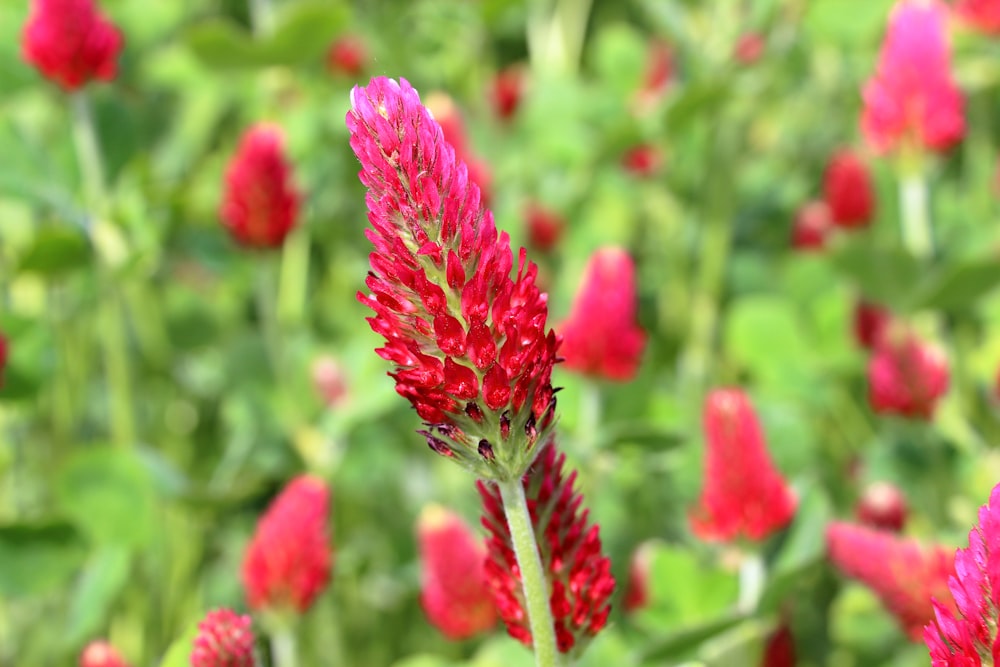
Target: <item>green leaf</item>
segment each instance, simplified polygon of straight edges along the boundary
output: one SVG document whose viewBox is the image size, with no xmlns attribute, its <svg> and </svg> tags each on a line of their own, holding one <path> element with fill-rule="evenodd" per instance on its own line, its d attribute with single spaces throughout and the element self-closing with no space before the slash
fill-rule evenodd
<svg viewBox="0 0 1000 667">
<path fill-rule="evenodd" d="M 108 447 L 82 449 L 74 454 L 58 473 L 55 486 L 55 494 L 58 505 L 91 539 L 101 544 L 137 547 L 146 544 L 152 537 L 156 522 L 153 480 L 144 464 L 132 453 Z"/>
<path fill-rule="evenodd" d="M 68 646 L 76 646 L 97 634 L 108 615 L 115 599 L 128 582 L 130 559 L 128 552 L 120 548 L 106 548 L 94 554 L 90 559 L 76 585 L 69 604 L 68 619 L 65 627 L 65 641 Z"/>
<path fill-rule="evenodd" d="M 880 302 L 896 304 L 904 302 L 915 284 L 924 276 L 925 269 L 911 254 L 901 248 L 877 245 L 868 240 L 853 240 L 840 244 L 830 254 L 835 268 L 843 275 L 853 280 L 864 297 Z"/>
<path fill-rule="evenodd" d="M 20 271 L 41 274 L 47 277 L 56 277 L 89 266 L 92 254 L 90 243 L 82 231 L 68 226 L 46 227 L 36 233 L 32 243 L 21 258 L 18 265 Z"/>
<path fill-rule="evenodd" d="M 612 423 L 602 429 L 599 435 L 599 440 L 603 446 L 613 447 L 625 444 L 636 444 L 652 451 L 665 451 L 676 448 L 686 440 L 686 436 L 678 431 L 670 430 L 654 425 L 637 421 Z"/>
<path fill-rule="evenodd" d="M 725 79 L 714 79 L 695 83 L 685 86 L 683 90 L 672 102 L 667 109 L 665 122 L 669 132 L 675 134 L 690 122 L 704 118 L 704 113 L 723 104 L 730 93 L 730 82 Z"/>
<path fill-rule="evenodd" d="M 813 486 L 800 501 L 794 521 L 788 531 L 787 536 L 769 574 L 759 606 L 763 610 L 774 611 L 781 609 L 794 587 L 806 580 L 809 576 L 820 568 L 825 559 L 825 528 L 832 516 L 831 504 L 825 493 Z"/>
<path fill-rule="evenodd" d="M 229 21 L 212 19 L 191 27 L 183 37 L 189 49 L 207 66 L 220 69 L 251 69 L 275 65 L 291 66 L 318 61 L 322 56 L 336 34 L 349 18 L 344 5 L 315 0 L 294 4 L 280 17 L 273 33 L 267 37 L 259 39 Z"/>
<path fill-rule="evenodd" d="M 81 564 L 85 555 L 84 540 L 72 525 L 62 522 L 40 524 L 13 524 L 0 527 L 0 596 L 13 598 L 24 596 L 39 595 L 63 588 L 71 575 Z"/>
<path fill-rule="evenodd" d="M 845 11 L 844 0 L 811 0 L 806 5 L 807 9 L 804 19 L 804 27 L 807 34 L 818 41 L 831 42 L 842 44 L 859 45 L 874 42 L 881 33 L 887 21 L 888 14 L 894 0 L 870 0 L 866 2 L 852 4 L 849 11 Z"/>
<path fill-rule="evenodd" d="M 987 258 L 946 265 L 918 284 L 909 302 L 911 310 L 932 309 L 952 312 L 968 309 L 975 306 L 978 301 L 1000 285 L 1000 263 L 995 259 Z"/>
<path fill-rule="evenodd" d="M 197 622 L 194 622 L 185 629 L 184 633 L 173 641 L 168 648 L 159 667 L 190 667 L 191 662 L 190 659 L 193 643 L 198 631 Z"/>
<path fill-rule="evenodd" d="M 696 625 L 692 625 L 670 633 L 639 652 L 639 663 L 658 662 L 682 656 L 698 646 L 705 641 L 726 631 L 743 621 L 746 617 L 742 614 L 735 612 L 727 614 Z"/>
<path fill-rule="evenodd" d="M 734 304 L 726 321 L 725 336 L 726 348 L 741 365 L 750 370 L 755 379 L 778 386 L 793 386 L 801 384 L 809 378 L 809 372 L 816 361 L 803 331 L 803 327 L 792 307 L 787 300 L 777 296 L 746 296 Z"/>
</svg>

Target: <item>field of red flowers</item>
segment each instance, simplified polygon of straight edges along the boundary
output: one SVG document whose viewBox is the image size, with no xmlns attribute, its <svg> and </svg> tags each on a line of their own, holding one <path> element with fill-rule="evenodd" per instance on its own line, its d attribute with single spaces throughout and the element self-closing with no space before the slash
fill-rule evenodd
<svg viewBox="0 0 1000 667">
<path fill-rule="evenodd" d="M 0 4 L 0 359 L 0 665 L 107 667 L 668 667 L 1000 666 L 1000 0 L 356 0 L 20 0 Z"/>
</svg>

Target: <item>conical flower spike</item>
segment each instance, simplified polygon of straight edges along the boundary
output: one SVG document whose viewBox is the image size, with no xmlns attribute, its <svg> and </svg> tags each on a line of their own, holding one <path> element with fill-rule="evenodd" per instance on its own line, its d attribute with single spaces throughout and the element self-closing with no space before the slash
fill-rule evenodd
<svg viewBox="0 0 1000 667">
<path fill-rule="evenodd" d="M 621 248 L 602 248 L 590 258 L 570 315 L 560 328 L 563 339 L 561 351 L 566 368 L 592 377 L 625 382 L 636 375 L 646 341 L 646 334 L 636 321 L 637 304 L 635 266 L 630 256 Z"/>
<path fill-rule="evenodd" d="M 933 667 L 979 667 L 983 665 L 1000 665 L 1000 636 L 997 631 L 1000 620 L 1000 484 L 992 490 L 988 503 L 979 509 L 978 524 L 969 532 L 969 546 L 955 553 L 955 571 L 948 581 L 948 590 L 933 598 L 934 618 L 924 629 L 924 639 L 929 649 Z"/>
<path fill-rule="evenodd" d="M 471 529 L 459 516 L 440 506 L 433 505 L 425 508 L 419 518 L 417 532 L 421 565 L 421 604 L 430 622 L 447 637 L 454 640 L 464 639 L 493 628 L 497 618 L 491 594 L 487 586 L 485 571 L 486 549 Z"/>
<path fill-rule="evenodd" d="M 128 662 L 123 659 L 115 647 L 106 641 L 98 640 L 90 643 L 85 647 L 80 656 L 79 663 L 79 667 L 130 667 Z"/>
<path fill-rule="evenodd" d="M 907 143 L 932 151 L 945 151 L 961 140 L 965 132 L 964 105 L 962 96 L 952 76 L 947 28 L 948 7 L 938 0 L 900 0 L 893 9 L 875 74 L 863 89 L 864 108 L 861 125 L 869 144 L 878 152 L 892 151 Z"/>
<path fill-rule="evenodd" d="M 32 0 L 30 17 L 24 27 L 22 38 L 22 56 L 46 77 L 68 92 L 76 91 L 93 80 L 113 80 L 117 73 L 117 58 L 123 46 L 122 34 L 115 25 L 101 15 L 93 0 Z"/>
<path fill-rule="evenodd" d="M 558 648 L 561 653 L 579 652 L 586 640 L 594 636 L 605 626 L 610 610 L 609 602 L 615 583 L 610 571 L 610 560 L 603 555 L 598 525 L 588 526 L 588 511 L 582 508 L 583 498 L 573 490 L 576 472 L 563 476 L 564 455 L 551 442 L 542 452 L 523 480 L 529 510 L 544 569 L 551 587 L 550 606 L 555 625 Z M 495 484 L 479 481 L 478 488 L 484 504 L 483 526 L 489 531 L 487 575 L 497 609 L 510 635 L 530 647 L 532 643 L 519 571 L 499 490 Z"/>
<path fill-rule="evenodd" d="M 191 667 L 254 667 L 254 637 L 251 627 L 251 618 L 246 615 L 240 615 L 229 609 L 222 608 L 209 612 L 199 624 L 190 659 Z"/>
<path fill-rule="evenodd" d="M 954 6 L 954 11 L 962 21 L 974 29 L 987 34 L 1000 35 L 1000 4 L 994 0 L 958 0 Z"/>
<path fill-rule="evenodd" d="M 773 464 L 767 450 L 763 432 L 748 397 L 741 389 L 720 389 L 710 392 L 705 402 L 703 424 L 707 445 L 704 485 L 699 506 L 690 516 L 692 529 L 703 540 L 727 541 L 742 537 L 752 540 L 761 540 L 790 523 L 798 501 Z"/>
<path fill-rule="evenodd" d="M 824 176 L 824 199 L 829 208 L 832 221 L 835 226 L 846 229 L 860 228 L 869 224 L 874 213 L 875 195 L 873 186 L 867 165 L 851 150 L 842 150 L 832 155 Z"/>
<path fill-rule="evenodd" d="M 387 341 L 377 354 L 396 365 L 396 391 L 408 399 L 429 427 L 422 432 L 431 448 L 487 479 L 516 480 L 527 470 L 554 424 L 555 397 L 550 378 L 558 344 L 555 334 L 546 330 L 547 298 L 535 285 L 536 267 L 528 262 L 522 248 L 516 273 L 512 279 L 513 259 L 507 233 L 498 234 L 491 212 L 483 206 L 479 189 L 413 88 L 407 82 L 376 78 L 365 88 L 354 88 L 347 120 L 353 149 L 362 164 L 361 180 L 367 187 L 370 228 L 366 233 L 374 245 L 367 285 L 371 293 L 357 296 L 376 313 L 368 322 Z"/>
<path fill-rule="evenodd" d="M 948 577 L 954 570 L 954 555 L 952 550 L 940 546 L 924 547 L 916 541 L 860 525 L 843 522 L 832 522 L 827 528 L 826 536 L 828 556 L 836 568 L 843 574 L 864 584 L 874 592 L 888 611 L 895 616 L 904 632 L 914 641 L 919 641 L 923 627 L 933 616 L 931 598 L 948 599 Z"/>
<path fill-rule="evenodd" d="M 253 611 L 263 609 L 305 613 L 329 582 L 332 559 L 329 543 L 329 492 L 323 480 L 310 476 L 301 476 L 291 481 L 262 516 L 244 557 L 242 575 L 248 604 Z"/>
<path fill-rule="evenodd" d="M 950 376 L 948 360 L 941 348 L 921 340 L 912 332 L 901 326 L 886 331 L 877 345 L 868 365 L 869 397 L 872 408 L 877 413 L 894 414 L 913 419 L 930 420 L 940 399 L 948 390 Z"/>
</svg>

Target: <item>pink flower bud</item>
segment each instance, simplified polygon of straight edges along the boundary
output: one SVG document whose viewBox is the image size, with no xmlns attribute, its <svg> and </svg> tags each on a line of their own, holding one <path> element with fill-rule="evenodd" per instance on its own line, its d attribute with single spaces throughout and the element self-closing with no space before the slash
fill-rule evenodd
<svg viewBox="0 0 1000 667">
<path fill-rule="evenodd" d="M 568 318 L 559 328 L 563 337 L 562 352 L 567 369 L 597 378 L 619 381 L 630 381 L 637 372 L 645 346 L 647 335 L 637 322 L 637 292 L 634 262 L 625 250 L 617 247 L 607 247 L 599 250 L 591 256 Z"/>
<path fill-rule="evenodd" d="M 734 57 L 739 64 L 746 66 L 750 66 L 756 63 L 764 53 L 766 46 L 766 42 L 761 34 L 754 32 L 748 32 L 741 35 L 738 39 L 734 49 Z"/>
<path fill-rule="evenodd" d="M 824 180 L 824 199 L 829 208 L 833 224 L 844 229 L 852 229 L 868 225 L 872 219 L 875 203 L 875 194 L 867 166 L 850 150 L 841 150 L 833 155 L 826 169 Z"/>
<path fill-rule="evenodd" d="M 948 577 L 954 573 L 954 550 L 940 546 L 925 547 L 913 540 L 860 525 L 836 521 L 829 524 L 826 533 L 828 558 L 842 574 L 866 585 L 881 601 L 883 605 L 898 621 L 904 632 L 914 641 L 919 641 L 923 626 L 934 617 L 931 598 L 948 599 Z"/>
<path fill-rule="evenodd" d="M 543 206 L 537 202 L 531 201 L 525 206 L 524 213 L 527 230 L 528 242 L 531 247 L 542 252 L 550 252 L 559 242 L 563 234 L 564 222 L 559 214 Z"/>
<path fill-rule="evenodd" d="M 68 92 L 75 91 L 95 79 L 109 81 L 115 78 L 117 71 L 117 58 L 123 46 L 122 34 L 115 25 L 101 15 L 92 0 L 32 0 L 31 14 L 24 28 L 22 38 L 22 56 L 45 76 Z"/>
<path fill-rule="evenodd" d="M 867 349 L 874 349 L 878 344 L 892 322 L 892 316 L 889 310 L 875 303 L 864 300 L 858 300 L 855 305 L 853 319 L 853 328 L 855 339 L 860 346 Z"/>
<path fill-rule="evenodd" d="M 663 158 L 660 150 L 649 144 L 639 144 L 628 149 L 622 157 L 622 165 L 627 172 L 639 178 L 647 178 L 656 174 L 662 166 Z"/>
<path fill-rule="evenodd" d="M 312 367 L 313 384 L 317 393 L 327 407 L 335 407 L 346 399 L 348 391 L 347 382 L 342 368 L 335 358 L 328 356 L 320 356 L 314 360 Z"/>
<path fill-rule="evenodd" d="M 792 246 L 798 250 L 807 251 L 816 251 L 824 249 L 827 239 L 832 229 L 832 223 L 829 208 L 824 201 L 811 201 L 800 208 L 795 217 L 792 229 Z"/>
<path fill-rule="evenodd" d="M 327 53 L 326 61 L 327 69 L 332 73 L 352 77 L 356 77 L 362 73 L 367 65 L 369 58 L 364 41 L 357 35 L 345 35 L 335 40 L 331 45 Z"/>
<path fill-rule="evenodd" d="M 623 607 L 626 612 L 633 612 L 638 611 L 646 607 L 650 601 L 649 581 L 652 556 L 652 543 L 642 543 L 633 553 L 630 562 L 628 579 L 624 596 Z"/>
<path fill-rule="evenodd" d="M 243 563 L 242 576 L 249 607 L 254 610 L 267 609 L 306 612 L 329 582 L 332 564 L 332 557 L 329 542 L 329 492 L 322 479 L 307 475 L 294 478 L 277 497 L 258 522 L 257 529 L 246 551 Z"/>
<path fill-rule="evenodd" d="M 740 537 L 752 540 L 762 540 L 788 524 L 794 516 L 797 500 L 770 458 L 762 430 L 750 400 L 741 389 L 731 388 L 712 390 L 704 401 L 703 424 L 707 447 L 705 466 L 704 486 L 698 506 L 690 515 L 692 529 L 702 540 L 727 541 Z"/>
<path fill-rule="evenodd" d="M 225 188 L 220 213 L 223 222 L 237 242 L 249 247 L 262 248 L 279 247 L 296 223 L 299 207 L 299 196 L 292 183 L 291 168 L 286 158 L 280 128 L 267 124 L 261 124 L 253 127 L 245 133 L 234 156 L 229 163 L 225 178 Z"/>
<path fill-rule="evenodd" d="M 421 564 L 421 604 L 430 622 L 448 638 L 454 640 L 464 639 L 491 629 L 496 623 L 496 615 L 491 594 L 487 586 L 485 570 L 486 552 L 483 544 L 464 521 L 456 514 L 439 506 L 427 506 L 419 517 L 417 531 Z"/>
<path fill-rule="evenodd" d="M 948 361 L 942 349 L 919 339 L 916 334 L 900 325 L 885 333 L 876 347 L 868 365 L 869 398 L 873 411 L 883 414 L 894 414 L 914 419 L 930 420 L 939 400 L 947 392 L 950 377 Z"/>
<path fill-rule="evenodd" d="M 864 87 L 863 94 L 864 107 L 861 124 L 868 142 L 878 153 L 896 150 L 905 141 L 931 151 L 946 151 L 962 139 L 965 133 L 964 104 L 961 93 L 952 77 L 947 29 L 948 8 L 938 0 L 899 0 L 891 13 L 876 72 Z"/>
<path fill-rule="evenodd" d="M 908 509 L 905 498 L 900 490 L 893 484 L 886 482 L 876 482 L 869 485 L 864 491 L 857 506 L 856 513 L 859 522 L 877 529 L 885 530 L 891 532 L 901 532 L 906 520 Z"/>
<path fill-rule="evenodd" d="M 229 609 L 222 608 L 209 612 L 198 626 L 198 632 L 194 640 L 190 661 L 192 667 L 254 667 L 254 637 L 251 627 L 252 621 L 248 615 L 240 615 Z"/>
<path fill-rule="evenodd" d="M 516 64 L 507 67 L 497 73 L 493 79 L 490 94 L 490 100 L 494 113 L 500 120 L 507 121 L 511 120 L 520 106 L 526 85 L 527 74 L 524 65 Z"/>
<path fill-rule="evenodd" d="M 90 643 L 84 648 L 80 656 L 79 663 L 79 667 L 130 667 L 128 663 L 123 659 L 117 650 L 108 641 L 98 640 Z"/>
</svg>

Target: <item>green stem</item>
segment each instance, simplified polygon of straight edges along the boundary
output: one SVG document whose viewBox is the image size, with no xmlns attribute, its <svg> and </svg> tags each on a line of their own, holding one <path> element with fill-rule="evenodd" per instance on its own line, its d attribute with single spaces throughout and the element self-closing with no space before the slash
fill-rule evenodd
<svg viewBox="0 0 1000 667">
<path fill-rule="evenodd" d="M 88 98 L 85 89 L 69 95 L 73 116 L 72 130 L 88 203 L 98 221 L 104 216 L 106 202 L 104 168 Z"/>
<path fill-rule="evenodd" d="M 543 568 L 521 480 L 515 479 L 498 483 L 517 561 L 520 571 L 530 630 L 532 635 L 536 667 L 557 667 L 559 660 L 553 621 L 549 604 L 550 590 Z"/>
<path fill-rule="evenodd" d="M 291 624 L 288 624 L 276 629 L 270 635 L 272 663 L 273 667 L 296 667 L 297 663 L 297 649 L 296 638 Z"/>
<path fill-rule="evenodd" d="M 930 259 L 934 251 L 932 232 L 932 226 L 929 215 L 927 186 L 922 169 L 916 168 L 905 172 L 900 181 L 900 191 L 902 211 L 902 234 L 904 243 L 911 253 L 919 259 L 924 260 Z"/>
<path fill-rule="evenodd" d="M 749 613 L 755 610 L 763 592 L 766 576 L 764 562 L 758 550 L 744 552 L 739 571 L 739 593 L 737 605 L 738 610 L 745 613 Z"/>
<path fill-rule="evenodd" d="M 309 258 L 309 234 L 306 226 L 301 226 L 286 239 L 282 249 L 279 292 L 277 310 L 278 321 L 284 326 L 293 327 L 300 324 L 304 315 L 305 298 L 308 285 Z"/>
<path fill-rule="evenodd" d="M 592 0 L 559 0 L 554 19 L 554 29 L 560 32 L 560 43 L 561 47 L 560 60 L 562 71 L 572 74 L 576 73 L 579 67 L 587 24 L 592 5 Z"/>
<path fill-rule="evenodd" d="M 249 10 L 252 28 L 254 35 L 258 37 L 262 37 L 268 35 L 271 31 L 273 27 L 273 8 L 270 0 L 249 0 Z"/>
<path fill-rule="evenodd" d="M 602 401 L 600 385 L 596 381 L 586 378 L 579 384 L 581 394 L 580 411 L 578 419 L 578 441 L 581 452 L 588 458 L 593 455 L 599 440 L 598 436 L 601 423 Z"/>
<path fill-rule="evenodd" d="M 265 254 L 259 257 L 260 261 L 255 265 L 256 275 L 256 289 L 257 311 L 261 334 L 263 338 L 267 355 L 273 372 L 276 378 L 281 376 L 281 352 L 279 334 L 277 327 L 277 314 L 276 293 L 278 286 L 276 281 L 275 258 Z"/>
</svg>

